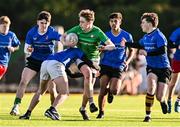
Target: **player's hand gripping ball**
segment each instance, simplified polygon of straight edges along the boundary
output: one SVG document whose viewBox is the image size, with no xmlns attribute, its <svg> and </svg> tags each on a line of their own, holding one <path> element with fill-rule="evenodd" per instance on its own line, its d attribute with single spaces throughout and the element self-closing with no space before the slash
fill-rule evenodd
<svg viewBox="0 0 180 127">
<path fill-rule="evenodd" d="M 78 36 L 74 33 L 70 33 L 66 35 L 65 38 L 65 46 L 73 47 L 77 45 L 78 41 Z"/>
</svg>

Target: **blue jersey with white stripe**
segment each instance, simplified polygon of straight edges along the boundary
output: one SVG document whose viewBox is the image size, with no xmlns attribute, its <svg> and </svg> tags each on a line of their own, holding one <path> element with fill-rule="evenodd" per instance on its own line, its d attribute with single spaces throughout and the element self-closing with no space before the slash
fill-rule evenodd
<svg viewBox="0 0 180 127">
<path fill-rule="evenodd" d="M 16 33 L 14 33 L 10 31 L 5 35 L 0 33 L 0 64 L 6 66 L 7 68 L 8 64 L 8 63 L 10 59 L 11 54 L 7 47 L 9 46 L 16 47 L 20 45 L 20 42 L 15 34 Z"/>
<path fill-rule="evenodd" d="M 69 48 L 67 49 L 66 49 L 60 52 L 54 54 L 48 55 L 50 56 L 46 59 L 49 60 L 56 60 L 64 64 L 67 69 L 74 61 L 75 63 L 75 60 L 79 58 L 80 60 L 84 55 L 84 53 L 78 48 Z"/>
<path fill-rule="evenodd" d="M 180 44 L 180 28 L 177 28 L 171 35 L 169 39 L 171 40 L 171 42 L 175 44 L 176 46 L 177 44 L 179 48 Z M 179 61 L 180 59 L 180 49 L 178 48 L 177 47 L 175 54 L 174 55 L 174 59 Z"/>
<path fill-rule="evenodd" d="M 41 35 L 38 32 L 38 26 L 34 26 L 32 29 L 31 28 L 27 34 L 25 42 L 26 43 L 30 45 L 34 48 L 34 50 L 31 55 L 31 57 L 37 60 L 43 61 L 44 60 L 49 56 L 47 55 L 54 53 L 54 44 L 55 42 L 60 40 L 60 36 L 61 36 L 53 27 L 49 26 L 47 32 L 45 34 Z"/>
<path fill-rule="evenodd" d="M 167 40 L 165 36 L 163 34 L 159 29 L 156 29 L 152 32 L 144 35 L 143 37 L 139 42 L 141 46 L 143 46 L 147 53 L 150 52 L 156 51 L 158 47 L 159 48 L 163 46 L 167 46 Z M 151 67 L 158 68 L 163 68 L 170 67 L 170 64 L 168 58 L 167 53 L 163 53 L 165 54 L 154 56 L 148 56 L 146 57 L 147 65 Z"/>
<path fill-rule="evenodd" d="M 110 31 L 106 32 L 106 34 L 111 41 L 113 42 L 116 47 L 116 49 L 111 51 L 104 51 L 103 57 L 102 58 L 100 62 L 100 64 L 109 66 L 115 68 L 119 68 L 117 69 L 123 70 L 125 66 L 124 67 L 124 63 L 125 61 L 127 56 L 126 55 L 126 47 L 122 47 L 121 48 L 120 43 L 122 39 L 123 38 L 124 38 L 129 42 L 133 42 L 133 40 L 132 35 L 124 30 L 121 29 L 121 31 L 118 36 L 113 35 L 112 31 Z"/>
</svg>

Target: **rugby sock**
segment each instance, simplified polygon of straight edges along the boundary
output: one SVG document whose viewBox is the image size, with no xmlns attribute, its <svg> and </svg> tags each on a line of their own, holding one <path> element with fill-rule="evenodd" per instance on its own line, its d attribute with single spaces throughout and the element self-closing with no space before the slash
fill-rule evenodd
<svg viewBox="0 0 180 127">
<path fill-rule="evenodd" d="M 28 110 L 27 110 L 26 114 L 30 116 L 32 111 Z"/>
<path fill-rule="evenodd" d="M 89 99 L 88 97 L 89 104 L 90 106 L 93 102 L 94 104 L 93 98 L 94 97 L 90 97 Z"/>
<path fill-rule="evenodd" d="M 146 115 L 150 115 L 151 113 L 151 109 L 153 105 L 154 101 L 154 95 L 148 94 L 147 92 L 146 97 L 145 103 L 146 109 Z"/>
<path fill-rule="evenodd" d="M 49 109 L 52 111 L 53 110 L 57 110 L 55 108 L 51 106 Z"/>
<path fill-rule="evenodd" d="M 14 102 L 15 106 L 16 104 L 20 104 L 21 103 L 21 99 L 16 97 Z"/>
<path fill-rule="evenodd" d="M 85 111 L 85 107 L 82 106 L 80 109 L 81 111 Z"/>
</svg>

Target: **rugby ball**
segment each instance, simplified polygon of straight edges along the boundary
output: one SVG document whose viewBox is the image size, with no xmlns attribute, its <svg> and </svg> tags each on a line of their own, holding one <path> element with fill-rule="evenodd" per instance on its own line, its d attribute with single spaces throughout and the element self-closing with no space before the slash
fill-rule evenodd
<svg viewBox="0 0 180 127">
<path fill-rule="evenodd" d="M 68 46 L 76 46 L 78 42 L 78 36 L 74 33 L 70 33 L 66 35 L 65 40 L 65 45 Z"/>
</svg>

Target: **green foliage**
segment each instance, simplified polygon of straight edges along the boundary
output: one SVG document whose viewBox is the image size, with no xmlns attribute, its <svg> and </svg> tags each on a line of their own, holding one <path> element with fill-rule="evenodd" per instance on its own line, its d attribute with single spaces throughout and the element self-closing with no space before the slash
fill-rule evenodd
<svg viewBox="0 0 180 127">
<path fill-rule="evenodd" d="M 138 40 L 141 34 L 142 34 L 139 25 L 139 19 L 142 13 L 149 11 L 150 12 L 154 11 L 158 13 L 160 18 L 160 27 L 167 36 L 175 27 L 179 26 L 180 22 L 180 17 L 178 12 L 180 12 L 179 4 L 178 0 L 138 0 L 140 1 L 134 0 L 115 0 L 111 1 L 107 0 L 90 0 L 92 1 L 76 0 L 73 1 L 69 0 L 12 0 L 1 0 L 0 7 L 0 15 L 8 15 L 12 21 L 11 29 L 16 32 L 20 39 L 24 39 L 27 32 L 30 27 L 34 24 L 36 24 L 36 17 L 39 12 L 43 10 L 51 11 L 52 17 L 52 25 L 63 25 L 66 30 L 70 28 L 74 25 L 78 23 L 78 14 L 81 9 L 89 8 L 95 11 L 96 15 L 96 20 L 95 25 L 100 26 L 104 31 L 108 30 L 108 20 L 107 18 L 110 13 L 114 11 L 119 11 L 123 13 L 124 20 L 123 27 L 133 34 L 134 38 Z"/>
</svg>

